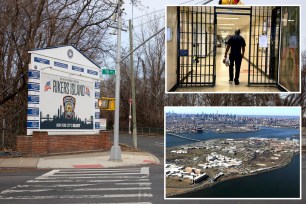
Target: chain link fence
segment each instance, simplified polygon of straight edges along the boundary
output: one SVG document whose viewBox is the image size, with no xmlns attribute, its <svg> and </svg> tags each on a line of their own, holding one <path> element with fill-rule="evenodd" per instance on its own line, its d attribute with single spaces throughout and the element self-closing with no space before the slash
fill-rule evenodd
<svg viewBox="0 0 306 204">
<path fill-rule="evenodd" d="M 1 143 L 0 150 L 15 150 L 16 148 L 16 141 L 17 135 L 22 135 L 26 134 L 26 106 L 22 107 L 19 107 L 19 109 L 15 110 L 15 113 L 8 113 L 3 115 L 3 117 L 0 117 L 0 145 Z"/>
</svg>

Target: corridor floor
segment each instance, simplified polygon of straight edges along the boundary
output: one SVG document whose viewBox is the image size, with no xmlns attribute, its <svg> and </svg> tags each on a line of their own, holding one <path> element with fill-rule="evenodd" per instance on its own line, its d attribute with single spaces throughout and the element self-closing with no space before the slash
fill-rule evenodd
<svg viewBox="0 0 306 204">
<path fill-rule="evenodd" d="M 243 59 L 240 72 L 240 80 L 239 78 L 240 84 L 238 85 L 233 84 L 235 83 L 229 83 L 229 73 L 228 69 L 230 69 L 224 65 L 222 61 L 223 61 L 225 51 L 225 47 L 223 44 L 223 47 L 218 47 L 217 49 L 216 64 L 216 84 L 214 87 L 206 86 L 198 87 L 200 86 L 178 88 L 175 92 L 204 92 L 211 93 L 209 92 L 220 93 L 262 93 L 260 92 L 267 93 L 272 93 L 270 92 L 278 93 L 281 91 L 280 90 L 274 86 L 248 86 L 248 64 L 247 60 Z"/>
</svg>

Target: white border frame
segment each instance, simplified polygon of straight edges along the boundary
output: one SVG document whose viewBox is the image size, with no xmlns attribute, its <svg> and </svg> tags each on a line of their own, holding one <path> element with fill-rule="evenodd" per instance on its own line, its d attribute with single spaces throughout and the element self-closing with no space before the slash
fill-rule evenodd
<svg viewBox="0 0 306 204">
<path fill-rule="evenodd" d="M 164 190 L 164 200 L 302 200 L 302 114 L 302 110 L 300 106 L 256 106 L 258 107 L 250 106 L 216 106 L 212 107 L 202 106 L 164 106 L 164 166 L 163 170 Z M 268 109 L 275 108 L 284 109 L 295 108 L 299 109 L 300 115 L 299 113 L 300 121 L 300 173 L 300 197 L 298 198 L 238 198 L 197 198 L 199 197 L 193 198 L 170 198 L 166 197 L 166 179 L 165 175 L 166 153 L 166 109 L 171 107 L 172 108 L 182 109 L 187 108 L 195 109 L 199 109 L 199 112 L 203 111 L 200 109 L 210 108 L 229 109 L 227 108 L 237 109 L 242 108 L 259 109 Z"/>
<path fill-rule="evenodd" d="M 165 41 L 165 93 L 168 94 L 221 94 L 281 94 L 279 93 L 288 94 L 296 94 L 294 93 L 300 94 L 301 92 L 302 76 L 301 78 L 302 72 L 302 59 L 301 52 L 302 54 L 301 47 L 301 26 L 302 22 L 301 15 L 301 8 L 302 8 L 301 4 L 286 4 L 282 5 L 258 4 L 254 4 L 232 5 L 225 5 L 211 4 L 203 5 L 183 4 L 166 4 L 165 7 L 165 28 L 167 28 L 167 7 L 170 6 L 194 6 L 201 7 L 199 6 L 212 7 L 238 7 L 251 6 L 255 7 L 264 6 L 279 6 L 283 7 L 288 6 L 295 6 L 299 7 L 299 60 L 299 91 L 295 92 L 290 92 L 286 89 L 280 84 L 279 85 L 283 88 L 289 92 L 235 92 L 184 92 L 186 91 L 178 92 L 177 91 L 171 92 L 167 90 L 168 88 L 169 90 L 173 87 L 167 87 L 167 56 L 167 41 L 166 39 Z M 166 38 L 167 33 L 165 31 L 165 40 Z"/>
</svg>

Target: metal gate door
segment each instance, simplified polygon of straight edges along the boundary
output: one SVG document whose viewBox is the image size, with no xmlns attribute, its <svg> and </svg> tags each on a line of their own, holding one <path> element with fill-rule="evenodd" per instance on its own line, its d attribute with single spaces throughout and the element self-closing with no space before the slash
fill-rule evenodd
<svg viewBox="0 0 306 204">
<path fill-rule="evenodd" d="M 201 6 L 195 7 L 190 6 L 184 7 L 178 7 L 178 50 L 179 50 L 178 54 L 177 83 L 180 87 L 195 86 L 202 86 L 206 85 L 215 86 L 215 31 L 214 7 L 205 7 Z"/>
<path fill-rule="evenodd" d="M 275 55 L 274 51 L 279 49 L 275 46 L 279 46 L 274 43 L 279 39 L 275 40 L 280 36 L 274 32 L 271 33 L 272 27 L 272 21 L 275 27 L 277 23 L 273 21 L 271 17 L 275 18 L 275 16 L 272 16 L 272 7 L 264 6 L 253 6 L 252 10 L 250 30 L 250 42 L 249 46 L 250 52 L 248 76 L 248 85 L 277 85 L 277 79 L 278 67 L 275 63 Z M 272 52 L 270 48 L 274 48 Z M 274 55 L 271 57 L 271 53 Z"/>
</svg>

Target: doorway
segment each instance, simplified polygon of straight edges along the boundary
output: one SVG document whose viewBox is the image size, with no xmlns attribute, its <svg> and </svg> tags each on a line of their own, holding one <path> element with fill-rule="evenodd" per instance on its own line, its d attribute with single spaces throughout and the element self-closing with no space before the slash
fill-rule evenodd
<svg viewBox="0 0 306 204">
<path fill-rule="evenodd" d="M 216 87 L 219 87 L 220 90 L 229 90 L 234 87 L 229 87 L 229 67 L 227 67 L 222 63 L 224 58 L 225 51 L 227 46 L 227 42 L 231 36 L 235 34 L 235 30 L 240 29 L 241 33 L 240 34 L 244 39 L 246 43 L 244 58 L 242 61 L 239 80 L 240 80 L 242 86 L 246 86 L 248 83 L 248 75 L 249 61 L 247 60 L 249 55 L 249 35 L 250 23 L 251 7 L 242 8 L 238 7 L 233 8 L 231 7 L 216 7 L 215 13 L 216 23 L 216 32 L 217 36 L 216 43 L 216 59 L 217 63 L 216 70 Z M 233 91 L 241 90 L 236 87 Z"/>
</svg>

